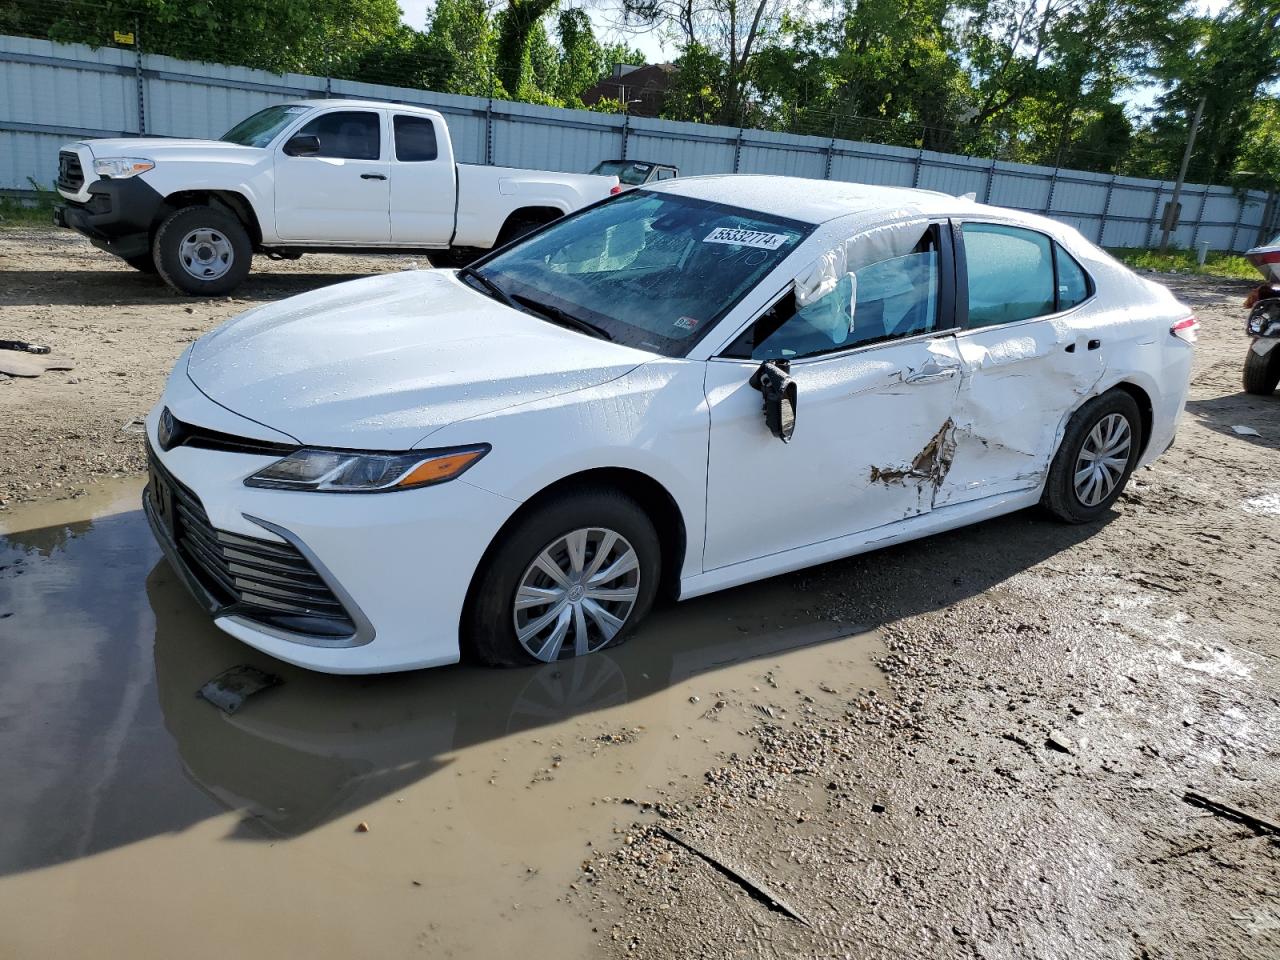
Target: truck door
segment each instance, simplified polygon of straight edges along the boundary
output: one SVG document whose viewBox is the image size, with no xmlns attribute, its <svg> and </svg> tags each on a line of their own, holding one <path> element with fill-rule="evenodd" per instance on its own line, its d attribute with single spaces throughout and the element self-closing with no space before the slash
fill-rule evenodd
<svg viewBox="0 0 1280 960">
<path fill-rule="evenodd" d="M 391 165 L 390 210 L 391 239 L 397 243 L 430 246 L 447 246 L 453 235 L 455 223 L 455 170 L 451 151 L 440 147 L 447 144 L 448 133 L 441 121 L 422 115 L 393 113 L 393 137 Z"/>
<path fill-rule="evenodd" d="M 275 204 L 277 233 L 281 239 L 352 244 L 389 242 L 391 238 L 389 211 L 390 198 L 389 167 L 384 139 L 385 111 L 344 109 L 325 112 L 305 123 L 277 148 L 275 160 Z M 316 137 L 319 149 L 300 152 L 295 141 L 302 136 Z"/>
</svg>

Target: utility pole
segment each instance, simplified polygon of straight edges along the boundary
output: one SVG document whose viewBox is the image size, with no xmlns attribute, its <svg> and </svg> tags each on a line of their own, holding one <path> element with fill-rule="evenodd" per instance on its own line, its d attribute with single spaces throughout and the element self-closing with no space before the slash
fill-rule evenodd
<svg viewBox="0 0 1280 960">
<path fill-rule="evenodd" d="M 1182 159 L 1171 202 L 1166 209 L 1159 252 L 1164 254 L 1167 250 L 1171 233 L 1176 227 L 1179 216 L 1179 204 L 1187 170 L 1194 146 L 1206 101 L 1206 97 L 1202 96 L 1199 101 L 1191 124 L 1187 144 Z"/>
</svg>

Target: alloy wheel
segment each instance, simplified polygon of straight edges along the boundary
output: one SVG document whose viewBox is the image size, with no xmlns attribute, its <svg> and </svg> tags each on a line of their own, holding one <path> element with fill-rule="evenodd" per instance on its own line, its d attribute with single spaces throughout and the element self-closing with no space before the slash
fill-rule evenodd
<svg viewBox="0 0 1280 960">
<path fill-rule="evenodd" d="M 1086 436 L 1075 465 L 1073 484 L 1076 497 L 1083 506 L 1092 507 L 1099 505 L 1115 490 L 1127 469 L 1132 440 L 1132 432 L 1128 419 L 1121 413 L 1112 413 L 1102 418 Z"/>
<path fill-rule="evenodd" d="M 523 649 L 539 661 L 552 662 L 567 656 L 582 656 L 607 646 L 624 626 L 640 593 L 640 564 L 635 550 L 625 538 L 610 529 L 581 528 L 558 538 L 541 551 L 522 575 L 513 600 L 513 620 L 517 638 Z"/>
</svg>

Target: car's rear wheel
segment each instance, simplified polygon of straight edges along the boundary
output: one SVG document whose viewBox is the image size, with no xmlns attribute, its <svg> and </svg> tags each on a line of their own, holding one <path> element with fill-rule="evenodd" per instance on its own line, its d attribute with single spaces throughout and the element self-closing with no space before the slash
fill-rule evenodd
<svg viewBox="0 0 1280 960">
<path fill-rule="evenodd" d="M 660 542 L 653 524 L 638 503 L 619 491 L 581 490 L 557 496 L 537 506 L 505 531 L 484 560 L 472 590 L 464 628 L 473 651 L 487 664 L 509 666 L 548 662 L 589 654 L 618 644 L 647 613 L 656 594 L 661 566 Z"/>
<path fill-rule="evenodd" d="M 176 290 L 195 296 L 219 296 L 234 290 L 247 276 L 251 268 L 252 246 L 245 227 L 231 214 L 209 206 L 195 205 L 178 210 L 160 225 L 153 240 L 153 255 L 161 277 Z"/>
<path fill-rule="evenodd" d="M 1135 466 L 1142 447 L 1142 422 L 1136 401 L 1124 391 L 1113 390 L 1086 403 L 1072 418 L 1051 466 L 1041 503 L 1056 517 L 1069 523 L 1085 523 L 1102 516 L 1122 492 Z"/>
<path fill-rule="evenodd" d="M 1246 392 L 1257 395 L 1271 396 L 1280 382 L 1280 345 L 1276 345 L 1265 355 L 1260 356 L 1251 347 L 1246 356 L 1243 374 L 1243 387 Z"/>
</svg>

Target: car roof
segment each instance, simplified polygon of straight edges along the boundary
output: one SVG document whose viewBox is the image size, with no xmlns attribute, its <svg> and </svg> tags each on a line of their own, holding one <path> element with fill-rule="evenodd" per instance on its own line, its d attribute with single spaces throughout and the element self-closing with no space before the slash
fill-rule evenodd
<svg viewBox="0 0 1280 960">
<path fill-rule="evenodd" d="M 913 211 L 932 216 L 954 215 L 959 210 L 973 211 L 982 207 L 969 201 L 935 191 L 847 182 L 767 175 L 724 175 L 682 177 L 645 188 L 740 207 L 762 213 L 817 224 L 856 214 L 889 213 L 909 206 Z M 1006 214 L 993 208 L 981 208 L 990 214 Z"/>
<path fill-rule="evenodd" d="M 437 110 L 423 106 L 367 99 L 338 99 L 312 99 L 291 101 L 282 105 L 291 106 L 322 107 L 329 108 L 391 108 L 398 111 L 418 113 L 437 117 L 441 116 Z"/>
</svg>

